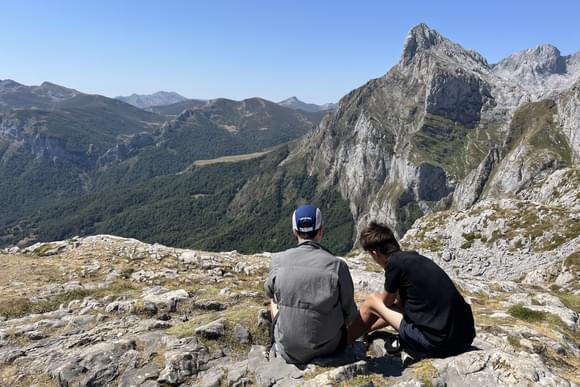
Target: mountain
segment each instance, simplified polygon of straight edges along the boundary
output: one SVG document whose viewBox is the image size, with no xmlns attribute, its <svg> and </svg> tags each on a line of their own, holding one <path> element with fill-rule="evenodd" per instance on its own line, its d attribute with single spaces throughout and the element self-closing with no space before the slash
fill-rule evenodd
<svg viewBox="0 0 580 387">
<path fill-rule="evenodd" d="M 298 98 L 294 96 L 289 98 L 282 101 L 278 102 L 279 105 L 296 110 L 301 110 L 307 112 L 316 112 L 328 110 L 333 110 L 337 104 L 329 103 L 322 105 L 318 105 L 314 104 L 306 103 L 298 99 Z"/>
<path fill-rule="evenodd" d="M 162 124 L 163 118 L 156 114 L 144 111 L 120 101 L 96 95 L 90 95 L 45 82 L 40 86 L 26 86 L 4 80 L 0 93 L 2 104 L 0 111 L 0 200 L 7 205 L 0 207 L 0 227 L 25 222 L 26 216 L 36 212 L 58 199 L 67 199 L 91 190 L 93 185 L 90 176 L 107 152 L 121 143 L 135 143 L 137 138 L 149 138 L 155 127 Z M 4 231 L 2 235 L 13 235 L 11 230 Z"/>
<path fill-rule="evenodd" d="M 307 136 L 290 159 L 300 157 L 308 161 L 308 174 L 317 177 L 321 186 L 336 188 L 349 203 L 352 215 L 360 227 L 370 218 L 388 222 L 402 235 L 422 214 L 451 207 L 466 208 L 481 199 L 510 195 L 547 177 L 557 169 L 577 163 L 580 151 L 577 141 L 580 124 L 577 110 L 571 106 L 576 99 L 580 72 L 572 65 L 548 71 L 545 75 L 547 86 L 557 79 L 562 88 L 558 91 L 548 88 L 528 91 L 525 80 L 534 67 L 525 68 L 502 65 L 492 66 L 477 52 L 464 49 L 422 23 L 411 30 L 406 40 L 400 62 L 382 77 L 370 81 L 341 99 L 336 111 L 326 117 L 316 131 Z M 538 56 L 537 62 L 545 61 L 545 53 L 541 50 L 531 54 Z"/>
<path fill-rule="evenodd" d="M 155 176 L 176 173 L 188 168 L 197 160 L 204 160 L 263 151 L 297 138 L 312 130 L 322 118 L 320 113 L 297 112 L 259 98 L 252 98 L 242 101 L 219 99 L 210 101 L 199 108 L 195 108 L 184 111 L 176 117 L 167 121 L 157 130 L 153 143 L 139 151 L 138 157 L 130 158 L 122 155 L 123 149 L 112 149 L 110 153 L 111 160 L 121 160 L 126 157 L 126 162 L 116 163 L 108 167 L 104 174 L 99 175 L 99 184 L 108 187 L 122 181 L 127 184 L 143 181 Z"/>
<path fill-rule="evenodd" d="M 576 54 L 564 57 L 552 48 L 529 49 L 491 65 L 477 52 L 465 49 L 422 23 L 408 33 L 399 63 L 381 77 L 373 79 L 341 98 L 335 111 L 326 114 L 314 131 L 308 131 L 323 114 L 295 111 L 257 98 L 239 102 L 219 99 L 194 106 L 171 118 L 152 132 L 109 149 L 95 173 L 87 181 L 95 188 L 75 200 L 71 210 L 66 210 L 70 201 L 43 207 L 54 219 L 30 218 L 26 221 L 42 240 L 62 239 L 75 234 L 112 233 L 171 244 L 220 250 L 269 251 L 291 244 L 285 219 L 295 205 L 308 200 L 320 205 L 334 220 L 335 233 L 329 236 L 328 245 L 342 253 L 354 246 L 359 228 L 372 218 L 389 223 L 400 237 L 422 216 L 442 210 L 464 210 L 481 201 L 521 197 L 564 168 L 577 168 L 580 153 L 578 104 L 580 86 Z M 23 239 L 24 229 L 13 226 L 6 241 Z M 190 199 L 174 198 L 175 191 Z M 272 148 L 286 141 L 292 141 L 280 148 Z M 149 220 L 152 213 L 159 222 Z M 237 158 L 242 152 L 252 154 Z"/>
<path fill-rule="evenodd" d="M 0 112 L 5 109 L 49 109 L 54 108 L 58 103 L 72 98 L 81 94 L 81 93 L 73 89 L 66 88 L 46 81 L 39 86 L 26 86 L 11 80 L 0 80 Z"/>
<path fill-rule="evenodd" d="M 348 93 L 312 132 L 310 128 L 323 114 L 296 111 L 256 98 L 238 102 L 220 99 L 189 107 L 158 124 L 163 117 L 105 97 L 41 91 L 7 81 L 12 106 L 0 111 L 0 219 L 0 243 L 26 245 L 1 250 L 0 303 L 0 377 L 12 385 L 223 385 L 363 385 L 575 385 L 579 383 L 580 239 L 580 74 L 577 65 L 580 54 L 562 56 L 555 47 L 544 45 L 517 53 L 493 65 L 421 23 L 409 31 L 399 63 L 383 75 Z M 360 343 L 325 363 L 297 368 L 267 354 L 269 323 L 263 284 L 272 253 L 294 244 L 288 219 L 296 204 L 307 201 L 320 205 L 325 217 L 324 245 L 347 257 L 358 299 L 384 287 L 384 272 L 355 247 L 359 228 L 372 219 L 388 222 L 396 231 L 403 247 L 424 253 L 446 270 L 472 308 L 477 331 L 473 350 L 443 359 L 414 359 L 385 355 L 385 340 L 379 337 L 367 345 Z M 102 233 L 136 237 L 152 243 L 108 235 Z"/>
<path fill-rule="evenodd" d="M 209 160 L 225 156 L 235 157 L 256 152 L 269 152 L 272 148 L 301 136 L 316 126 L 322 117 L 321 113 L 298 112 L 258 98 L 238 102 L 222 99 L 207 102 L 198 108 L 194 106 L 173 118 L 142 110 L 118 100 L 78 92 L 59 99 L 41 94 L 44 109 L 23 107 L 32 105 L 21 97 L 12 108 L 6 103 L 0 115 L 0 200 L 10 204 L 0 209 L 0 243 L 14 243 L 19 240 L 25 241 L 44 235 L 44 225 L 56 222 L 62 227 L 52 230 L 59 235 L 67 235 L 75 230 L 79 233 L 107 213 L 106 200 L 126 191 L 131 198 L 135 184 L 146 183 L 157 176 L 179 173 L 194 166 L 196 160 Z M 73 201 L 88 202 L 92 200 L 100 204 L 96 207 L 87 204 L 87 208 L 95 211 L 82 220 L 82 225 L 66 222 L 73 214 L 67 209 Z M 19 85 L 18 96 L 40 95 L 37 88 Z M 54 207 L 59 208 L 62 203 L 64 208 L 50 219 L 43 215 Z M 175 243 L 184 243 L 185 239 L 180 241 L 174 238 Z"/>
<path fill-rule="evenodd" d="M 206 100 L 187 99 L 183 101 L 161 106 L 154 106 L 147 108 L 147 110 L 160 114 L 167 116 L 176 116 L 186 110 L 200 108 L 205 106 L 210 102 Z"/>
<path fill-rule="evenodd" d="M 162 106 L 174 104 L 188 99 L 175 92 L 159 91 L 155 93 L 147 95 L 148 94 L 133 94 L 129 96 L 119 96 L 115 98 L 142 109 L 158 106 Z"/>
</svg>

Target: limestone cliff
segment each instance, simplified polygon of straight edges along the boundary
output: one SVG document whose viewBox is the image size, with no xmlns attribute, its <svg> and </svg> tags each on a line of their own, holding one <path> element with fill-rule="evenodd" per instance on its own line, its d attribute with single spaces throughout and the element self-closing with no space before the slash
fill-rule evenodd
<svg viewBox="0 0 580 387">
<path fill-rule="evenodd" d="M 389 222 L 400 236 L 421 216 L 432 211 L 448 208 L 467 208 L 482 199 L 509 197 L 530 186 L 557 170 L 577 163 L 580 127 L 578 112 L 578 55 L 563 57 L 554 46 L 542 46 L 516 54 L 492 66 L 477 52 L 464 49 L 422 23 L 411 30 L 406 40 L 400 62 L 381 77 L 370 81 L 341 99 L 335 112 L 327 116 L 315 131 L 304 139 L 289 156 L 289 160 L 301 158 L 308 162 L 310 175 L 318 176 L 322 186 L 336 188 L 349 203 L 352 214 L 359 227 L 370 218 Z"/>
</svg>

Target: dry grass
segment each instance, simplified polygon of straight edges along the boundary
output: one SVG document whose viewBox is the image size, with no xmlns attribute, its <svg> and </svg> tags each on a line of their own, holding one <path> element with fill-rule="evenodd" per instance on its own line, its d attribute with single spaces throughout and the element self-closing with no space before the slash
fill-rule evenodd
<svg viewBox="0 0 580 387">
<path fill-rule="evenodd" d="M 130 294 L 136 290 L 135 286 L 127 281 L 118 281 L 113 283 L 108 287 L 96 289 L 77 289 L 56 295 L 45 300 L 38 301 L 34 302 L 25 297 L 21 297 L 7 298 L 0 300 L 0 315 L 10 318 L 15 318 L 24 316 L 32 313 L 39 314 L 58 309 L 61 304 L 66 304 L 73 300 L 81 300 L 87 297 L 99 298 L 111 295 L 116 296 Z"/>
<path fill-rule="evenodd" d="M 415 373 L 420 381 L 426 386 L 433 386 L 433 380 L 438 376 L 437 370 L 433 367 L 431 359 L 426 359 L 417 363 Z M 415 368 L 413 365 L 411 368 Z"/>
<path fill-rule="evenodd" d="M 211 350 L 214 350 L 226 346 L 230 348 L 236 353 L 245 353 L 249 350 L 250 344 L 242 344 L 234 337 L 233 332 L 235 325 L 239 323 L 247 328 L 250 332 L 253 344 L 259 344 L 264 345 L 269 344 L 269 332 L 267 327 L 260 327 L 257 325 L 259 312 L 264 306 L 254 303 L 245 301 L 223 311 L 209 311 L 195 315 L 191 320 L 168 329 L 166 333 L 181 337 L 190 337 L 195 335 L 195 331 L 198 327 L 216 320 L 222 318 L 226 319 L 226 328 L 224 336 L 216 340 L 199 339 Z"/>
<path fill-rule="evenodd" d="M 54 381 L 46 374 L 34 375 L 19 375 L 18 369 L 14 366 L 2 366 L 0 369 L 0 386 L 21 387 L 28 387 L 34 385 L 38 387 L 55 387 L 59 385 Z"/>
<path fill-rule="evenodd" d="M 213 159 L 205 160 L 196 160 L 194 163 L 195 166 L 202 166 L 214 164 L 219 163 L 227 163 L 236 162 L 254 159 L 266 155 L 272 151 L 264 151 L 262 152 L 258 152 L 247 154 L 236 155 L 230 156 L 225 156 Z"/>
</svg>

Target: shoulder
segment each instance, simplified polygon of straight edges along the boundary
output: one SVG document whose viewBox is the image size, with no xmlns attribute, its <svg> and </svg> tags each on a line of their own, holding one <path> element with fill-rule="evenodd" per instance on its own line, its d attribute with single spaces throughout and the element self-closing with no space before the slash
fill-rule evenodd
<svg viewBox="0 0 580 387">
<path fill-rule="evenodd" d="M 273 266 L 274 265 L 278 264 L 283 261 L 295 254 L 296 252 L 295 253 L 296 248 L 291 248 L 284 251 L 277 252 L 272 254 L 271 262 Z"/>
<path fill-rule="evenodd" d="M 390 256 L 389 261 L 394 261 L 402 263 L 406 261 L 421 260 L 431 260 L 415 251 L 398 251 Z"/>
</svg>

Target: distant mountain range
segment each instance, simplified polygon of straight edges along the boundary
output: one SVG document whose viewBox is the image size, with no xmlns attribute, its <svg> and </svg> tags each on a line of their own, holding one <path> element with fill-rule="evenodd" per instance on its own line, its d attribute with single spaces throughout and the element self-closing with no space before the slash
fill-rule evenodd
<svg viewBox="0 0 580 387">
<path fill-rule="evenodd" d="M 71 208 L 71 199 L 100 197 L 106 203 L 107 192 L 118 192 L 122 189 L 132 189 L 132 185 L 148 182 L 158 176 L 178 173 L 194 165 L 194 161 L 263 151 L 295 139 L 310 131 L 319 123 L 323 114 L 296 111 L 259 98 L 237 101 L 222 99 L 207 101 L 186 100 L 154 111 L 146 111 L 119 100 L 97 95 L 91 95 L 46 82 L 39 86 L 26 86 L 10 80 L 2 80 L 0 84 L 0 202 L 7 204 L 0 207 L 0 244 L 42 238 L 45 223 L 55 222 L 76 233 L 88 232 L 87 228 L 67 218 L 67 208 Z M 39 215 L 64 202 L 63 210 L 51 220 Z M 92 222 L 107 212 L 102 207 L 96 219 L 93 214 L 81 220 L 82 224 L 94 227 Z M 65 230 L 55 227 L 53 231 L 66 234 Z"/>
<path fill-rule="evenodd" d="M 174 92 L 160 91 L 150 95 L 133 94 L 125 97 L 123 95 L 115 98 L 137 107 L 163 114 L 176 115 L 189 108 L 202 106 L 209 101 L 200 99 L 188 99 Z M 336 109 L 336 104 L 330 103 L 319 105 L 303 102 L 294 96 L 277 103 L 281 106 L 296 110 L 301 110 L 307 112 L 316 112 Z"/>
<path fill-rule="evenodd" d="M 144 109 L 157 106 L 163 106 L 178 103 L 188 99 L 175 92 L 160 91 L 153 94 L 148 95 L 138 94 L 133 94 L 129 96 L 119 96 L 115 98 L 117 99 L 137 107 Z"/>
<path fill-rule="evenodd" d="M 336 104 L 332 103 L 322 104 L 324 105 L 318 105 L 304 102 L 298 99 L 298 98 L 294 96 L 289 98 L 282 101 L 278 102 L 279 105 L 290 108 L 296 110 L 300 110 L 308 112 L 314 112 L 332 110 L 336 109 Z"/>
</svg>

